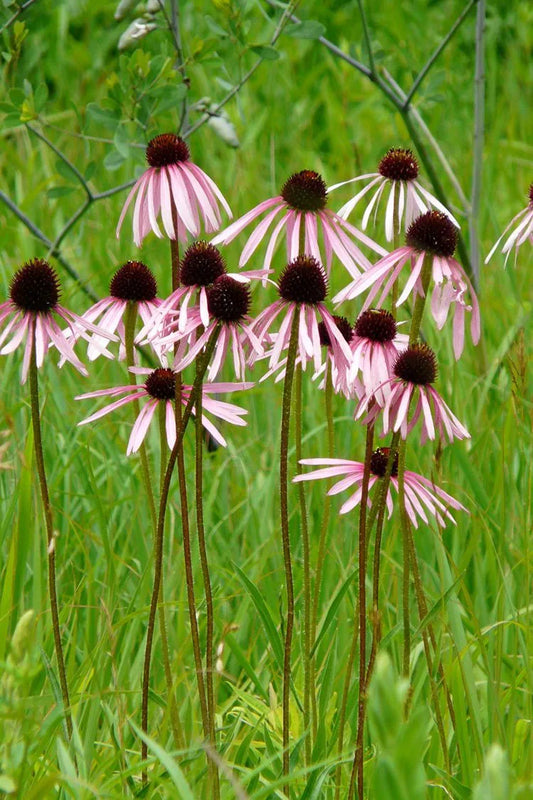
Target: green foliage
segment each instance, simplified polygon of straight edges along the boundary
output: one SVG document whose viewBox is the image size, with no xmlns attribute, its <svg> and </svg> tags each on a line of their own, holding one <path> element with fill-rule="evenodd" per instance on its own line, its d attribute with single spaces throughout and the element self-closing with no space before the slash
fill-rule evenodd
<svg viewBox="0 0 533 800">
<path fill-rule="evenodd" d="M 290 172 L 306 167 L 322 171 L 330 184 L 373 169 L 389 145 L 412 146 L 404 119 L 372 82 L 325 49 L 317 39 L 324 35 L 351 57 L 369 63 L 356 3 L 307 1 L 296 10 L 304 22 L 291 23 L 273 40 L 283 9 L 263 2 L 224 0 L 180 3 L 181 58 L 161 13 L 151 14 L 159 26 L 122 53 L 117 48 L 121 36 L 135 18 L 149 19 L 141 2 L 115 21 L 116 3 L 38 0 L 2 31 L 1 148 L 2 191 L 21 212 L 0 204 L 2 286 L 25 259 L 48 254 L 57 240 L 63 303 L 81 314 L 89 304 L 85 289 L 104 297 L 116 266 L 139 255 L 125 226 L 119 241 L 113 232 L 128 185 L 144 163 L 144 144 L 155 133 L 197 125 L 235 90 L 224 108 L 241 144 L 229 146 L 206 121 L 189 137 L 193 157 L 219 184 L 237 216 L 278 191 Z M 406 687 L 397 676 L 401 659 L 401 543 L 395 516 L 383 540 L 382 651 L 369 692 L 365 771 L 370 800 L 448 796 L 468 800 L 527 799 L 532 791 L 531 578 L 533 387 L 531 373 L 531 256 L 525 245 L 516 267 L 495 257 L 481 272 L 483 339 L 477 350 L 468 343 L 460 365 L 453 360 L 448 327 L 424 335 L 438 351 L 442 392 L 472 433 L 472 440 L 432 454 L 430 448 L 412 448 L 409 467 L 432 477 L 471 509 L 453 529 L 420 529 L 415 542 L 438 648 L 455 715 L 455 727 L 444 710 L 449 768 L 440 748 L 416 608 L 413 601 L 412 702 L 407 720 L 403 715 Z M 151 570 L 151 527 L 138 460 L 123 455 L 132 423 L 126 413 L 80 429 L 76 424 L 94 408 L 71 400 L 80 392 L 125 382 L 121 363 L 93 363 L 90 379 L 82 379 L 67 365 L 58 372 L 52 350 L 41 375 L 46 458 L 57 531 L 61 619 L 75 726 L 73 745 L 65 746 L 47 598 L 45 536 L 35 487 L 27 397 L 20 385 L 20 353 L 2 357 L 1 429 L 7 433 L 7 469 L 1 468 L 0 687 L 0 792 L 18 791 L 25 800 L 53 797 L 134 797 L 140 788 L 139 700 Z M 238 401 L 250 409 L 248 429 L 225 430 L 230 446 L 205 458 L 205 513 L 220 655 L 216 679 L 220 755 L 232 778 L 252 799 L 282 797 L 281 756 L 282 565 L 279 551 L 277 478 L 279 386 L 266 381 Z M 486 29 L 486 115 L 482 201 L 477 227 L 483 254 L 524 204 L 533 169 L 530 133 L 532 70 L 530 4 L 488 3 Z M 341 798 L 347 795 L 356 730 L 357 680 L 349 687 L 344 752 L 337 752 L 338 719 L 355 613 L 356 517 L 338 517 L 339 500 L 333 497 L 316 640 L 318 729 L 311 765 L 295 767 L 291 780 L 295 798 L 334 800 L 337 764 L 341 762 Z M 178 498 L 172 493 L 165 553 L 165 596 L 174 686 L 186 743 L 179 752 L 174 748 L 157 636 L 150 703 L 149 766 L 154 779 L 146 797 L 205 796 L 205 765 L 184 585 Z M 458 188 L 469 195 L 472 167 L 473 10 L 423 81 L 414 102 L 459 180 L 440 174 L 468 244 L 470 234 Z M 378 74 L 392 76 L 406 91 L 466 3 L 462 1 L 365 4 Z M 325 425 L 322 398 L 310 380 L 304 387 L 305 457 L 325 455 Z M 365 442 L 352 420 L 353 405 L 335 397 L 336 456 L 359 459 Z M 161 297 L 169 291 L 168 244 L 150 237 L 141 256 L 156 271 Z M 325 486 L 316 484 L 309 489 L 312 564 L 316 563 Z M 303 680 L 297 631 L 292 709 L 296 721 Z M 225 253 L 229 269 L 236 269 L 242 236 Z M 3 3 L 0 28 L 21 4 Z M 158 470 L 158 440 L 148 439 L 154 470 Z M 223 798 L 237 797 L 233 782 L 223 777 Z M 351 188 L 331 196 L 331 207 L 339 208 Z M 331 275 L 331 295 L 346 282 L 339 273 Z M 186 439 L 186 456 L 192 478 L 192 440 Z M 205 637 L 205 607 L 200 603 L 198 620 Z M 306 732 L 294 728 L 297 753 Z M 194 554 L 194 575 L 199 587 L 202 575 Z M 253 314 L 267 301 L 255 295 Z M 296 570 L 297 604 L 303 590 Z M 302 554 L 295 535 L 296 563 Z"/>
</svg>

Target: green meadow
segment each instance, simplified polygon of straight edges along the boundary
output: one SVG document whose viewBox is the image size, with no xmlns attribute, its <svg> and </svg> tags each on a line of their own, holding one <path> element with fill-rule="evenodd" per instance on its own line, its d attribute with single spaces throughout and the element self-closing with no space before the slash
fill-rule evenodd
<svg viewBox="0 0 533 800">
<path fill-rule="evenodd" d="M 0 16 L 2 67 L 0 98 L 0 303 L 7 299 L 12 274 L 30 258 L 47 258 L 63 284 L 60 303 L 80 314 L 109 292 L 109 281 L 120 264 L 137 258 L 152 268 L 162 298 L 171 291 L 169 242 L 149 234 L 140 250 L 133 244 L 130 210 L 117 240 L 115 229 L 129 186 L 143 171 L 146 142 L 163 131 L 187 132 L 192 160 L 214 179 L 237 217 L 277 193 L 292 172 L 316 169 L 329 185 L 372 171 L 389 147 L 410 147 L 420 161 L 420 181 L 445 201 L 461 224 L 462 250 L 456 257 L 476 280 L 483 332 L 476 348 L 467 331 L 462 359 L 453 356 L 450 319 L 439 332 L 427 313 L 421 329 L 439 361 L 438 389 L 472 436 L 465 441 L 420 444 L 419 433 L 407 440 L 407 467 L 430 478 L 470 510 L 453 512 L 458 525 L 421 524 L 413 535 L 427 608 L 420 616 L 412 582 L 409 679 L 402 678 L 402 538 L 398 508 L 384 525 L 381 560 L 379 655 L 368 692 L 364 750 L 365 800 L 527 800 L 533 797 L 532 565 L 533 493 L 532 260 L 529 240 L 506 260 L 499 249 L 485 265 L 486 256 L 513 216 L 526 207 L 533 171 L 531 132 L 533 97 L 533 7 L 524 2 L 302 0 L 289 8 L 276 0 L 169 0 L 149 17 L 142 2 L 115 21 L 116 3 L 105 0 L 4 1 Z M 221 426 L 228 445 L 203 454 L 203 510 L 214 605 L 216 752 L 205 745 L 190 632 L 177 475 L 171 483 L 164 542 L 164 595 L 173 692 L 179 716 L 180 747 L 173 734 L 159 626 L 155 629 L 147 735 L 140 732 L 143 661 L 153 576 L 153 532 L 138 455 L 125 456 L 133 416 L 125 407 L 83 428 L 77 423 L 104 405 L 102 399 L 75 401 L 76 394 L 128 383 L 124 361 L 88 358 L 82 342 L 75 350 L 90 372 L 84 378 L 51 349 L 39 374 L 44 453 L 55 529 L 59 612 L 74 731 L 66 733 L 48 598 L 46 536 L 35 466 L 28 385 L 20 386 L 22 348 L 0 358 L 0 794 L 25 800 L 48 798 L 173 798 L 211 800 L 210 758 L 220 774 L 220 797 L 256 800 L 290 797 L 294 800 L 343 800 L 348 796 L 357 728 L 358 656 L 351 653 L 358 606 L 358 510 L 337 514 L 347 494 L 331 497 L 316 609 L 314 731 L 303 725 L 303 556 L 297 491 L 289 486 L 296 615 L 292 660 L 290 775 L 282 776 L 282 653 L 286 602 L 279 516 L 279 459 L 282 382 L 258 381 L 268 367 L 260 361 L 248 375 L 254 388 L 222 398 L 248 409 L 246 427 Z M 303 374 L 303 457 L 328 456 L 328 425 L 324 398 L 310 364 Z M 355 401 L 333 396 L 334 456 L 364 461 L 365 429 L 353 419 Z M 200 640 L 205 644 L 206 612 L 196 534 L 193 425 L 183 438 Z M 305 482 L 313 578 L 316 574 L 328 482 Z M 118 41 L 136 17 L 158 27 L 119 52 Z M 148 458 L 157 486 L 162 452 L 156 427 L 147 437 Z M 222 250 L 229 271 L 234 273 L 250 228 Z M 327 303 L 350 279 L 334 258 Z M 253 289 L 251 316 L 276 299 L 275 289 Z M 391 101 L 390 91 L 407 93 L 426 65 L 407 112 Z M 327 207 L 337 210 L 357 189 L 348 185 L 330 194 Z M 225 113 L 238 148 L 221 138 L 217 113 Z M 423 634 L 431 629 L 434 642 L 432 669 L 425 658 Z M 359 298 L 341 308 L 353 324 L 361 309 Z M 366 232 L 386 247 L 382 219 Z M 274 255 L 275 278 L 286 262 L 283 244 Z M 443 721 L 445 748 L 436 722 L 435 695 Z M 248 266 L 262 268 L 263 245 Z M 372 538 L 366 593 L 372 592 Z M 361 73 L 358 62 L 375 71 L 378 82 Z M 345 716 L 343 745 L 338 747 L 342 708 Z M 288 472 L 296 474 L 292 439 Z M 349 222 L 361 226 L 359 206 Z M 235 380 L 228 366 L 219 380 Z M 149 756 L 140 758 L 143 734 Z"/>
</svg>

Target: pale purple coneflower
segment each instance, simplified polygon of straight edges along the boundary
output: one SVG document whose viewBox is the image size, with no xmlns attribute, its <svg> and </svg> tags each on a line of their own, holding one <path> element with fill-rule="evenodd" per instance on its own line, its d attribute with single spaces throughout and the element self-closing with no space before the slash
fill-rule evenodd
<svg viewBox="0 0 533 800">
<path fill-rule="evenodd" d="M 126 212 L 134 197 L 136 197 L 133 215 L 133 232 L 135 245 L 139 246 L 151 229 L 160 239 L 164 236 L 157 221 L 160 214 L 165 233 L 169 239 L 186 241 L 188 232 L 195 238 L 199 235 L 202 223 L 206 232 L 210 233 L 219 229 L 221 222 L 220 203 L 230 218 L 232 214 L 227 202 L 213 180 L 191 160 L 188 146 L 182 138 L 170 132 L 151 139 L 146 150 L 146 157 L 149 167 L 137 181 L 129 193 L 120 216 L 116 233 L 118 238 Z"/>
<path fill-rule="evenodd" d="M 142 321 L 145 325 L 149 324 L 162 301 L 157 296 L 157 286 L 155 278 L 149 268 L 140 261 L 128 261 L 116 271 L 110 283 L 109 296 L 99 301 L 85 312 L 81 318 L 92 323 L 97 322 L 99 327 L 108 334 L 118 333 L 120 341 L 119 359 L 123 359 L 126 353 L 125 348 L 125 335 L 124 316 L 130 303 L 134 303 Z M 87 356 L 91 362 L 101 355 L 111 359 L 113 355 L 106 349 L 110 338 L 95 334 L 91 337 L 87 351 Z"/>
<path fill-rule="evenodd" d="M 344 361 L 347 367 L 351 357 L 351 352 L 349 346 L 323 302 L 327 294 L 327 280 L 324 271 L 315 257 L 303 255 L 296 258 L 285 267 L 278 284 L 279 299 L 262 311 L 253 324 L 253 330 L 260 341 L 273 341 L 273 346 L 269 354 L 269 368 L 275 368 L 281 361 L 281 352 L 288 348 L 294 316 L 298 316 L 298 335 L 296 356 L 304 370 L 308 361 L 312 360 L 317 372 L 322 364 L 322 356 L 318 321 L 322 320 L 331 342 L 331 346 L 339 365 Z M 269 329 L 281 314 L 284 314 L 279 330 L 275 336 L 269 335 Z"/>
<path fill-rule="evenodd" d="M 188 341 L 189 350 L 184 355 L 181 350 L 174 362 L 174 368 L 179 371 L 190 365 L 206 346 L 211 336 L 218 330 L 217 339 L 213 353 L 213 357 L 206 374 L 208 381 L 213 380 L 219 373 L 231 348 L 233 367 L 237 379 L 243 379 L 246 365 L 251 353 L 256 358 L 262 356 L 264 352 L 263 346 L 253 330 L 252 320 L 248 313 L 251 301 L 249 284 L 235 279 L 228 275 L 221 275 L 206 291 L 207 308 L 209 317 L 207 326 L 198 308 L 191 309 L 188 322 L 183 333 L 178 330 L 160 340 L 160 344 L 167 347 L 176 341 Z"/>
<path fill-rule="evenodd" d="M 434 516 L 439 526 L 445 526 L 447 520 L 456 523 L 448 508 L 469 512 L 464 506 L 425 477 L 409 470 L 404 471 L 405 508 L 414 527 L 418 529 L 419 519 L 428 524 L 428 514 Z M 323 468 L 293 478 L 293 482 L 341 477 L 328 491 L 328 495 L 334 495 L 353 487 L 357 487 L 355 491 L 341 507 L 339 513 L 344 514 L 349 512 L 361 503 L 363 478 L 365 470 L 364 463 L 350 460 L 334 458 L 312 458 L 299 460 L 302 465 L 319 466 Z M 389 448 L 379 448 L 372 453 L 370 465 L 369 490 L 385 476 L 389 457 Z M 398 494 L 398 454 L 396 453 L 393 462 L 386 502 L 390 519 L 393 509 L 393 500 L 390 485 Z M 372 506 L 369 498 L 368 505 Z"/>
<path fill-rule="evenodd" d="M 469 438 L 470 434 L 454 415 L 436 390 L 430 385 L 435 381 L 437 373 L 437 362 L 434 352 L 425 344 L 415 343 L 399 354 L 394 365 L 392 375 L 381 387 L 388 391 L 382 393 L 373 391 L 365 392 L 356 409 L 355 418 L 359 418 L 368 408 L 368 413 L 362 423 L 374 422 L 381 413 L 383 425 L 383 435 L 398 431 L 404 440 L 421 418 L 421 443 L 424 444 L 427 439 L 434 440 L 437 432 L 451 443 L 454 438 L 461 439 Z"/>
<path fill-rule="evenodd" d="M 396 321 L 391 313 L 383 309 L 368 309 L 361 314 L 355 324 L 350 346 L 353 353 L 348 375 L 348 383 L 355 395 L 360 396 L 361 384 L 365 392 L 376 394 L 382 406 L 387 389 L 386 382 L 391 376 L 394 365 L 400 352 L 407 347 L 409 337 L 405 334 L 398 333 Z M 356 380 L 360 374 L 361 382 Z"/>
<path fill-rule="evenodd" d="M 335 254 L 353 277 L 370 267 L 370 263 L 354 242 L 353 237 L 380 255 L 387 254 L 385 250 L 367 236 L 326 207 L 328 199 L 328 192 L 325 182 L 319 174 L 310 170 L 304 170 L 292 175 L 283 186 L 280 195 L 267 199 L 241 217 L 212 239 L 213 244 L 228 244 L 251 223 L 264 213 L 268 212 L 250 236 L 240 255 L 239 268 L 246 264 L 262 241 L 266 239 L 269 230 L 277 219 L 269 238 L 264 261 L 264 269 L 270 269 L 275 247 L 282 231 L 286 233 L 287 261 L 292 261 L 301 253 L 302 233 L 304 252 L 311 255 L 320 262 L 326 264 L 326 273 L 330 272 L 333 254 Z M 323 241 L 322 248 L 319 242 L 319 230 Z"/>
<path fill-rule="evenodd" d="M 146 403 L 142 408 L 133 426 L 127 448 L 127 455 L 136 452 L 143 442 L 151 422 L 160 404 L 165 403 L 165 427 L 168 446 L 172 449 L 176 441 L 175 398 L 176 386 L 176 373 L 168 368 L 158 368 L 154 370 L 148 368 L 130 367 L 129 371 L 135 374 L 146 375 L 145 383 L 136 386 L 129 384 L 95 391 L 76 396 L 76 400 L 105 396 L 114 397 L 123 396 L 83 420 L 78 425 L 88 424 L 131 402 L 146 399 Z M 208 413 L 233 425 L 245 426 L 246 422 L 240 418 L 248 412 L 244 409 L 229 403 L 211 398 L 210 394 L 250 388 L 253 384 L 214 383 L 202 385 L 202 425 L 220 445 L 226 446 L 226 440 L 206 415 Z M 181 399 L 182 405 L 187 406 L 192 387 L 185 384 L 182 388 Z"/>
<path fill-rule="evenodd" d="M 465 312 L 471 312 L 470 332 L 475 345 L 480 339 L 480 318 L 478 301 L 470 281 L 461 266 L 453 257 L 457 239 L 455 227 L 445 215 L 438 211 L 430 211 L 420 216 L 411 224 L 406 237 L 406 245 L 397 249 L 377 262 L 365 273 L 354 280 L 333 298 L 336 304 L 354 298 L 369 289 L 368 294 L 363 305 L 363 311 L 373 305 L 376 297 L 381 292 L 375 305 L 381 306 L 407 264 L 410 273 L 396 304 L 398 308 L 411 294 L 423 296 L 422 273 L 426 257 L 431 259 L 431 275 L 434 285 L 431 300 L 431 312 L 439 330 L 444 326 L 451 305 L 454 304 L 453 333 L 453 348 L 456 359 L 460 358 L 464 345 Z"/>
<path fill-rule="evenodd" d="M 339 216 L 346 219 L 361 200 L 369 194 L 370 198 L 362 217 L 362 227 L 365 231 L 373 211 L 375 219 L 380 199 L 388 193 L 385 215 L 385 235 L 387 241 L 392 241 L 394 236 L 394 225 L 396 219 L 398 233 L 403 226 L 406 231 L 417 216 L 433 208 L 443 212 L 459 228 L 459 224 L 447 208 L 417 181 L 419 166 L 410 149 L 391 148 L 379 162 L 377 173 L 370 173 L 361 175 L 330 187 L 330 191 L 355 182 L 368 181 L 364 187 L 339 210 Z"/>
<path fill-rule="evenodd" d="M 528 206 L 521 211 L 509 222 L 504 231 L 493 246 L 485 260 L 486 264 L 498 248 L 502 240 L 511 229 L 513 230 L 507 237 L 500 251 L 505 255 L 504 265 L 506 265 L 510 254 L 513 248 L 515 249 L 515 259 L 522 244 L 529 239 L 530 243 L 533 243 L 533 184 L 530 184 L 528 196 L 529 201 Z"/>
<path fill-rule="evenodd" d="M 80 336 L 88 340 L 89 332 L 116 340 L 116 336 L 107 333 L 59 304 L 60 284 L 56 272 L 45 260 L 36 258 L 27 262 L 15 273 L 10 286 L 10 299 L 0 305 L 0 325 L 8 321 L 0 335 L 0 354 L 7 354 L 12 352 L 25 340 L 21 382 L 26 383 L 34 339 L 36 363 L 37 368 L 41 367 L 50 346 L 55 346 L 63 361 L 69 361 L 83 376 L 88 374 L 85 367 L 75 354 L 69 337 L 75 340 Z M 68 324 L 70 328 L 65 332 L 59 327 L 56 317 Z M 3 343 L 11 336 L 6 345 Z"/>
</svg>

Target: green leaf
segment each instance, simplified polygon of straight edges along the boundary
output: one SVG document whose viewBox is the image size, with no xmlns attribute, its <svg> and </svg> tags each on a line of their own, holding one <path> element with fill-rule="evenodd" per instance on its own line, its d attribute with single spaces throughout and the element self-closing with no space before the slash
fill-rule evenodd
<svg viewBox="0 0 533 800">
<path fill-rule="evenodd" d="M 120 121 L 118 113 L 107 109 L 102 109 L 97 103 L 88 103 L 86 111 L 87 117 L 92 120 L 97 124 L 109 130 L 114 131 L 119 124 Z"/>
<path fill-rule="evenodd" d="M 264 628 L 275 656 L 281 669 L 283 666 L 283 648 L 281 638 L 276 625 L 273 620 L 268 607 L 263 597 L 255 585 L 249 579 L 239 567 L 234 563 L 233 565 L 238 577 L 245 588 L 248 592 L 257 611 L 263 623 Z"/>
<path fill-rule="evenodd" d="M 277 60 L 281 57 L 279 53 L 274 47 L 262 45 L 252 45 L 250 48 L 254 53 L 264 60 L 273 61 Z"/>
<path fill-rule="evenodd" d="M 308 20 L 305 21 L 289 25 L 285 28 L 285 34 L 294 38 L 307 39 L 317 39 L 324 35 L 326 29 L 324 25 L 317 21 Z"/>
<path fill-rule="evenodd" d="M 73 172 L 70 168 L 66 162 L 61 159 L 57 159 L 55 166 L 56 172 L 65 180 L 70 183 L 77 180 Z"/>
<path fill-rule="evenodd" d="M 104 160 L 104 166 L 107 170 L 112 171 L 119 169 L 123 164 L 126 160 L 122 154 L 115 150 L 107 155 Z"/>
<path fill-rule="evenodd" d="M 72 193 L 76 188 L 72 186 L 55 186 L 48 189 L 47 194 L 48 198 L 55 199 L 67 196 Z"/>
<path fill-rule="evenodd" d="M 174 785 L 178 791 L 177 800 L 195 800 L 193 793 L 181 769 L 168 752 L 146 734 L 130 719 L 130 724 L 138 737 L 145 742 L 148 747 L 154 754 L 158 760 L 167 771 Z"/>
<path fill-rule="evenodd" d="M 160 87 L 156 92 L 152 92 L 150 96 L 159 98 L 154 114 L 158 114 L 170 110 L 176 109 L 186 96 L 187 92 L 187 87 L 183 84 L 179 84 L 176 86 L 168 86 Z"/>
</svg>

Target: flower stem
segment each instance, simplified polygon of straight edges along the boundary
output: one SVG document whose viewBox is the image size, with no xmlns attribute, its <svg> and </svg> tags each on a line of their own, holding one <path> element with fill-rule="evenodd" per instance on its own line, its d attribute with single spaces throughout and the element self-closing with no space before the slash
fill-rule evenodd
<svg viewBox="0 0 533 800">
<path fill-rule="evenodd" d="M 310 640 L 313 644 L 316 637 L 319 601 L 321 590 L 323 567 L 325 560 L 325 554 L 326 540 L 329 524 L 331 501 L 330 495 L 326 493 L 323 502 L 323 509 L 317 558 L 316 563 L 314 589 L 311 613 L 311 623 Z M 331 373 L 331 364 L 328 358 L 326 362 L 325 385 L 324 393 L 327 430 L 327 457 L 332 458 L 334 454 L 334 434 L 332 405 L 333 389 Z M 315 656 L 313 656 L 310 663 L 311 673 L 310 679 L 312 688 L 311 694 L 312 712 L 313 739 L 316 740 L 318 724 L 317 716 L 315 683 L 316 681 Z"/>
<path fill-rule="evenodd" d="M 196 515 L 199 551 L 206 605 L 206 643 L 205 676 L 207 703 L 208 727 L 209 740 L 213 748 L 216 749 L 215 712 L 214 684 L 213 646 L 214 634 L 214 615 L 212 589 L 208 562 L 203 511 L 203 441 L 202 408 L 202 383 L 200 383 L 197 394 L 195 417 L 195 439 L 196 461 L 195 477 L 196 487 Z M 216 761 L 212 761 L 213 795 L 214 800 L 218 800 L 220 796 L 220 790 L 218 769 Z"/>
<path fill-rule="evenodd" d="M 169 705 L 170 719 L 175 747 L 179 749 L 184 746 L 184 737 L 174 692 L 174 687 L 168 642 L 166 618 L 163 602 L 163 575 L 161 570 L 161 578 L 158 609 L 165 679 Z M 152 479 L 147 454 L 145 442 L 143 441 L 139 449 L 144 487 L 152 522 L 153 532 L 154 556 L 155 558 L 155 547 L 157 520 Z M 129 301 L 125 316 L 125 339 L 126 361 L 127 366 L 134 366 L 134 345 L 135 325 L 137 317 L 137 304 Z M 134 419 L 139 415 L 139 404 L 136 399 L 132 404 Z M 130 385 L 135 386 L 137 382 L 135 374 L 128 371 L 128 377 Z"/>
<path fill-rule="evenodd" d="M 420 329 L 431 275 L 432 263 L 432 257 L 429 253 L 425 255 L 420 277 L 423 293 L 417 295 L 414 303 L 409 338 L 409 346 L 411 346 L 417 341 Z"/>
<path fill-rule="evenodd" d="M 359 512 L 359 560 L 358 583 L 359 625 L 359 688 L 357 734 L 349 792 L 348 797 L 352 795 L 356 777 L 359 798 L 363 799 L 364 779 L 364 728 L 366 708 L 366 574 L 367 548 L 367 518 L 370 469 L 373 448 L 374 426 L 368 425 L 366 435 L 365 458 L 365 467 L 363 476 L 361 500 Z"/>
<path fill-rule="evenodd" d="M 31 353 L 29 370 L 31 414 L 34 440 L 34 447 L 41 497 L 45 520 L 47 539 L 48 569 L 48 584 L 54 641 L 58 666 L 60 685 L 63 701 L 67 738 L 71 739 L 73 730 L 67 679 L 61 638 L 56 586 L 56 567 L 55 563 L 56 543 L 56 536 L 54 532 L 51 506 L 45 470 L 40 417 L 38 383 L 38 376 L 36 362 L 36 355 L 35 326 L 32 331 Z"/>
<path fill-rule="evenodd" d="M 306 738 L 304 747 L 305 761 L 307 767 L 310 763 L 313 743 L 311 725 L 311 601 L 310 574 L 310 547 L 308 523 L 304 485 L 301 481 L 297 487 L 299 499 L 303 558 L 303 603 L 304 607 L 303 620 L 303 658 L 304 680 L 303 717 Z M 300 463 L 302 456 L 302 371 L 300 363 L 295 368 L 294 415 L 294 421 L 296 474 L 301 473 L 302 469 Z"/>
<path fill-rule="evenodd" d="M 180 496 L 182 503 L 182 523 L 184 527 L 184 553 L 189 610 L 192 636 L 204 731 L 207 738 L 205 689 L 204 685 L 195 608 L 192 568 L 192 562 L 190 554 L 190 538 L 188 534 L 188 513 L 183 460 L 178 458 L 182 446 L 184 433 L 195 402 L 199 386 L 202 381 L 217 340 L 220 329 L 217 325 L 209 339 L 186 406 L 182 414 L 181 405 L 176 412 L 177 421 L 176 440 L 169 457 L 161 491 L 157 527 L 154 546 L 154 579 L 147 632 L 143 673 L 142 710 L 142 730 L 148 732 L 148 695 L 150 672 L 150 667 L 155 619 L 161 582 L 161 566 L 165 520 L 172 475 L 177 458 L 179 474 Z M 147 745 L 143 742 L 141 748 L 141 756 L 144 761 L 147 756 Z M 177 395 L 181 397 L 181 377 L 176 387 Z M 143 772 L 143 783 L 147 780 L 146 772 Z"/>
<path fill-rule="evenodd" d="M 409 544 L 410 526 L 405 503 L 405 463 L 406 441 L 401 439 L 399 446 L 398 455 L 398 487 L 399 505 L 402 534 L 403 564 L 402 591 L 403 644 L 402 674 L 409 679 L 410 643 L 410 633 L 411 627 L 410 623 L 409 592 L 410 559 Z"/>
<path fill-rule="evenodd" d="M 282 542 L 287 600 L 287 608 L 285 634 L 282 700 L 283 775 L 288 776 L 290 768 L 289 736 L 290 732 L 290 714 L 289 703 L 291 671 L 291 659 L 292 639 L 294 624 L 294 592 L 290 543 L 288 493 L 288 459 L 292 389 L 295 367 L 300 307 L 295 307 L 292 323 L 285 374 L 282 405 L 280 456 L 280 511 Z M 290 797 L 290 791 L 288 783 L 284 789 L 286 796 Z"/>
</svg>

